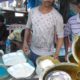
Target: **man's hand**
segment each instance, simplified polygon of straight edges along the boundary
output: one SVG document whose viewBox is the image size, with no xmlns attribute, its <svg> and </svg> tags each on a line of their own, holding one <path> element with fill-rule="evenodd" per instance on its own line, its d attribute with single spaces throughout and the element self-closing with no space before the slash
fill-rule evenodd
<svg viewBox="0 0 80 80">
<path fill-rule="evenodd" d="M 23 44 L 23 48 L 22 48 L 25 53 L 29 51 L 29 48 L 27 44 Z"/>
<path fill-rule="evenodd" d="M 58 59 L 59 61 L 59 54 L 57 53 L 55 53 L 53 57 L 55 58 L 53 59 Z"/>
</svg>

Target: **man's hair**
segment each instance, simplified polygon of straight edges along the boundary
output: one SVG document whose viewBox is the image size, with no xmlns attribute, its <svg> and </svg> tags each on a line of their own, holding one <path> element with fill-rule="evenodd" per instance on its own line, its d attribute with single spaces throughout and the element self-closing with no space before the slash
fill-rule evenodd
<svg viewBox="0 0 80 80">
<path fill-rule="evenodd" d="M 2 15 L 0 15 L 0 22 L 4 22 L 4 16 Z"/>
<path fill-rule="evenodd" d="M 78 6 L 80 4 L 80 0 L 76 0 L 73 4 L 74 4 Z"/>
</svg>

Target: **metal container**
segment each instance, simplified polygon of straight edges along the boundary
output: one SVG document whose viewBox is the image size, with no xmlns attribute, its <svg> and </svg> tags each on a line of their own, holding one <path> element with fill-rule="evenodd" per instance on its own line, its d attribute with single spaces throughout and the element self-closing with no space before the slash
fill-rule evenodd
<svg viewBox="0 0 80 80">
<path fill-rule="evenodd" d="M 80 72 L 80 69 L 78 65 L 73 63 L 61 63 L 57 65 L 56 65 L 52 68 L 48 69 L 43 76 L 42 80 L 55 80 L 51 78 L 53 77 L 52 76 L 54 72 L 59 71 L 63 71 L 67 73 L 67 75 L 68 73 L 71 78 L 71 80 L 80 80 L 80 76 L 78 76 Z M 63 80 L 65 80 L 64 78 Z M 50 76 L 49 77 L 49 75 L 50 75 Z M 68 80 L 69 80 L 69 79 L 68 78 Z"/>
<path fill-rule="evenodd" d="M 54 79 L 52 77 L 54 74 L 54 72 L 61 71 L 66 72 L 71 78 L 71 80 L 80 80 L 80 53 L 79 55 L 80 51 L 80 37 L 79 37 L 73 41 L 72 46 L 72 54 L 69 54 L 68 57 L 68 62 L 58 64 L 47 70 L 44 74 L 41 80 L 58 80 L 56 79 L 58 78 Z M 62 79 L 65 80 L 67 79 Z M 68 78 L 67 80 L 69 80 Z M 71 56 L 72 56 L 72 57 L 71 58 Z"/>
<path fill-rule="evenodd" d="M 43 75 L 46 71 L 47 70 L 52 67 L 56 65 L 54 64 L 59 64 L 60 62 L 56 59 L 52 58 L 54 57 L 48 56 L 43 56 L 39 57 L 36 61 L 37 66 L 36 71 L 37 75 L 40 77 L 44 76 Z"/>
<path fill-rule="evenodd" d="M 72 53 L 68 54 L 67 58 L 67 62 L 72 63 L 77 63 L 72 54 L 70 54 Z"/>
</svg>

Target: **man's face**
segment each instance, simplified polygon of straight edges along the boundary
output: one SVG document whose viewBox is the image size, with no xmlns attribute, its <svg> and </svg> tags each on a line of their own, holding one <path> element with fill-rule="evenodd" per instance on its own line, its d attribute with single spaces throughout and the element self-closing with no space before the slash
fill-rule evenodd
<svg viewBox="0 0 80 80">
<path fill-rule="evenodd" d="M 78 11 L 80 14 L 80 4 L 77 5 Z"/>
<path fill-rule="evenodd" d="M 47 8 L 48 7 L 52 6 L 55 0 L 43 0 L 43 6 L 44 4 Z"/>
</svg>

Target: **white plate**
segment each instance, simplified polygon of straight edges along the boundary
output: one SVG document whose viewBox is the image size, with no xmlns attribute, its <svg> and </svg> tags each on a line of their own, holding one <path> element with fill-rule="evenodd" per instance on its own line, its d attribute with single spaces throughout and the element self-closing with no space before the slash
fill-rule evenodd
<svg viewBox="0 0 80 80">
<path fill-rule="evenodd" d="M 17 79 L 30 77 L 33 73 L 35 69 L 33 66 L 28 63 L 21 63 L 23 64 L 18 64 L 11 67 L 7 69 L 10 75 Z"/>
<path fill-rule="evenodd" d="M 27 59 L 25 57 L 23 52 L 19 50 L 20 51 L 9 53 L 10 54 L 6 54 L 2 56 L 3 61 L 6 66 L 10 66 L 15 65 L 21 63 L 25 63 Z"/>
</svg>

